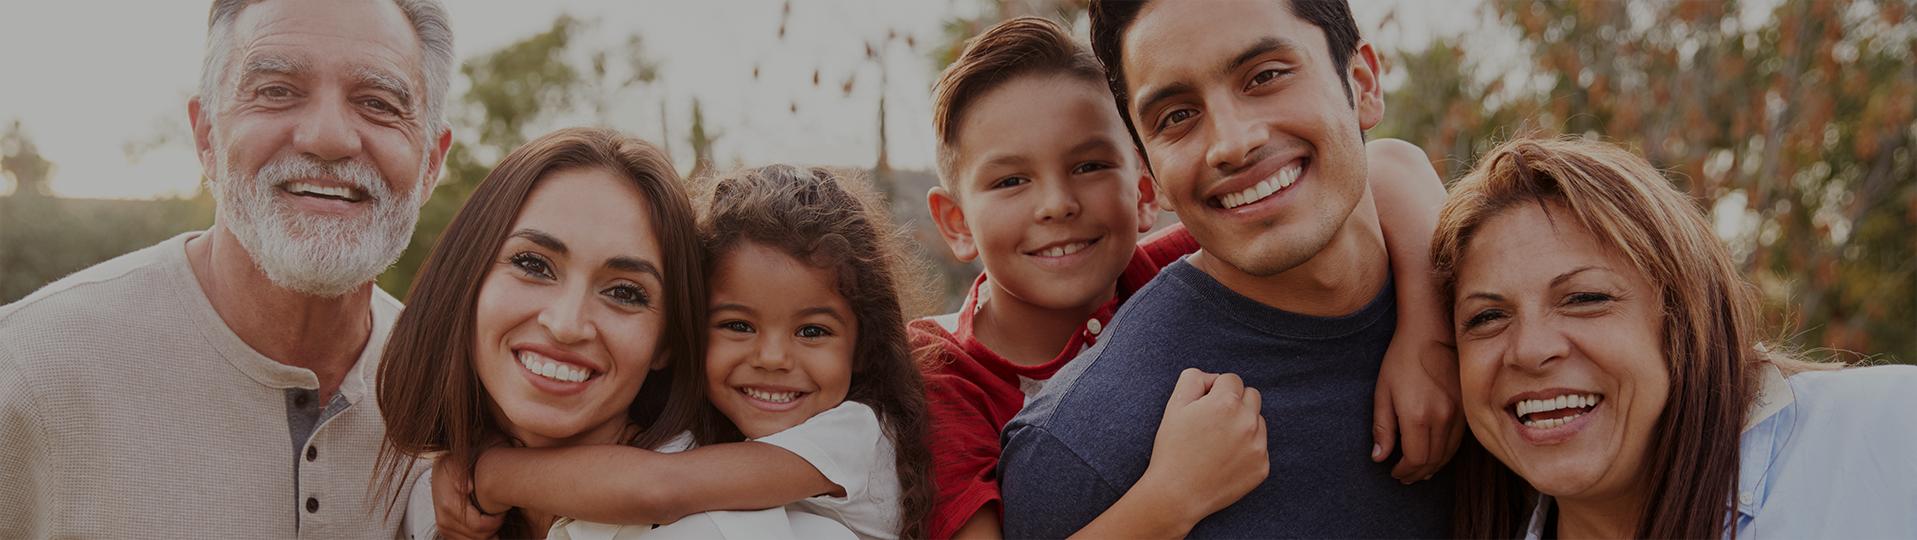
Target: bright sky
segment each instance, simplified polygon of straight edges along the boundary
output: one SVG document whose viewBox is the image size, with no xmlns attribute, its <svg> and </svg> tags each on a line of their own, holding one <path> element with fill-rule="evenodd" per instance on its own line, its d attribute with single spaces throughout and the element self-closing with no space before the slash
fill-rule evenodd
<svg viewBox="0 0 1917 540">
<path fill-rule="evenodd" d="M 895 167 L 924 169 L 932 166 L 929 90 L 935 72 L 927 53 L 939 40 L 943 20 L 973 14 L 985 0 L 826 0 L 793 2 L 785 40 L 776 39 L 783 4 L 780 0 L 666 1 L 566 0 L 562 1 L 456 0 L 449 2 L 459 59 L 479 55 L 547 28 L 563 12 L 596 24 L 587 39 L 613 44 L 636 32 L 652 58 L 662 63 L 661 81 L 613 112 L 611 125 L 653 140 L 660 136 L 659 100 L 666 100 L 675 161 L 688 168 L 692 157 L 685 141 L 691 98 L 699 97 L 708 126 L 722 134 L 714 149 L 719 162 L 871 165 L 876 155 L 879 66 L 865 59 L 865 43 L 881 41 L 892 31 L 915 37 L 916 51 L 899 42 L 881 55 L 889 71 L 887 102 L 891 159 Z M 208 3 L 204 1 L 120 1 L 107 6 L 93 2 L 10 3 L 0 29 L 0 124 L 19 120 L 44 157 L 54 163 L 50 188 L 59 197 L 138 198 L 192 194 L 201 172 L 186 136 L 185 104 L 197 85 Z M 1384 49 L 1421 45 L 1436 35 L 1456 34 L 1476 25 L 1478 0 L 1353 0 L 1361 31 Z M 131 156 L 126 147 L 171 134 L 173 141 Z M 1386 12 L 1397 11 L 1389 36 L 1378 31 Z M 850 96 L 839 88 L 849 76 L 857 80 Z M 823 74 L 818 88 L 811 83 L 815 68 Z M 460 93 L 465 83 L 456 77 L 453 92 Z"/>
</svg>

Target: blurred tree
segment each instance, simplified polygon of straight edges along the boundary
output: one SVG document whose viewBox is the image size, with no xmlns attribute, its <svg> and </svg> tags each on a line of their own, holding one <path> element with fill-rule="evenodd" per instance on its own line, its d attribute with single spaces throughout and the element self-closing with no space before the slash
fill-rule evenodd
<svg viewBox="0 0 1917 540">
<path fill-rule="evenodd" d="M 14 181 L 13 195 L 20 197 L 43 197 L 50 194 L 47 187 L 48 178 L 52 169 L 52 163 L 42 157 L 33 143 L 24 131 L 19 120 L 14 120 L 4 134 L 0 134 L 0 170 Z"/>
<path fill-rule="evenodd" d="M 630 35 L 617 47 L 583 50 L 575 44 L 593 25 L 562 14 L 547 30 L 466 61 L 459 71 L 471 83 L 452 113 L 456 140 L 445 162 L 442 180 L 423 209 L 410 245 L 398 262 L 378 279 L 381 287 L 402 299 L 440 234 L 499 159 L 556 120 L 575 121 L 580 112 L 575 104 L 586 104 L 587 121 L 604 122 L 611 109 L 632 90 L 652 84 L 658 80 L 658 64 L 648 56 L 640 36 Z"/>
<path fill-rule="evenodd" d="M 1490 0 L 1497 22 L 1515 32 L 1530 63 L 1481 82 L 1466 49 L 1449 40 L 1394 57 L 1408 77 L 1387 99 L 1387 120 L 1372 134 L 1415 140 L 1456 178 L 1487 147 L 1519 130 L 1592 136 L 1625 143 L 1665 169 L 1709 210 L 1782 326 L 1798 330 L 1791 342 L 1888 355 L 1904 362 L 1917 357 L 1917 242 L 1917 164 L 1917 24 L 1914 0 L 1785 0 L 1774 2 Z"/>
</svg>

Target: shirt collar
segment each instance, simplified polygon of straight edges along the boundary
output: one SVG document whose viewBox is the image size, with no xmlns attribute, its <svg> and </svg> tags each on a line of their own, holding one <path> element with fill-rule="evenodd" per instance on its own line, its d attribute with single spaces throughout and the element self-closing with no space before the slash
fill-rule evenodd
<svg viewBox="0 0 1917 540">
<path fill-rule="evenodd" d="M 1765 362 L 1759 370 L 1760 384 L 1758 393 L 1753 402 L 1741 435 L 1739 451 L 1740 460 L 1737 492 L 1733 494 L 1734 502 L 1741 519 L 1753 518 L 1766 498 L 1765 488 L 1768 472 L 1776 446 L 1783 440 L 1794 400 L 1794 393 L 1777 365 Z M 1526 529 L 1525 540 L 1537 540 L 1543 538 L 1543 530 L 1552 501 L 1551 497 L 1540 494 Z"/>
</svg>

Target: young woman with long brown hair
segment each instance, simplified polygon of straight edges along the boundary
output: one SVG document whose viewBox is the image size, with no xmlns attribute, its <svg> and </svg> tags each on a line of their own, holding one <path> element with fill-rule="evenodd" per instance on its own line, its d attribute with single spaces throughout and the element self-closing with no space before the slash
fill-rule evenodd
<svg viewBox="0 0 1917 540">
<path fill-rule="evenodd" d="M 1433 257 L 1456 327 L 1463 407 L 1475 439 L 1462 456 L 1456 535 L 1469 538 L 1560 537 L 1715 538 L 1902 537 L 1917 529 L 1917 399 L 1917 366 L 1840 369 L 1838 364 L 1811 364 L 1758 343 L 1758 302 L 1699 207 L 1642 158 L 1614 146 L 1590 141 L 1521 139 L 1497 147 L 1454 187 L 1433 242 Z"/>
<path fill-rule="evenodd" d="M 560 129 L 516 149 L 486 178 L 445 232 L 416 283 L 386 350 L 376 392 L 389 429 L 381 462 L 384 492 L 395 494 L 419 457 L 438 457 L 434 487 L 465 484 L 477 455 L 488 446 L 624 448 L 649 455 L 640 485 L 659 487 L 672 524 L 660 533 L 707 537 L 729 524 L 725 516 L 678 520 L 687 514 L 715 509 L 768 507 L 832 489 L 821 474 L 792 452 L 765 444 L 715 445 L 669 456 L 639 449 L 677 450 L 717 440 L 726 427 L 710 417 L 700 364 L 706 303 L 705 273 L 691 204 L 668 158 L 654 146 L 606 129 Z M 525 505 L 488 520 L 486 534 L 536 538 L 572 522 L 539 505 Z M 408 532 L 430 535 L 437 522 L 462 523 L 435 515 L 436 502 L 464 501 L 463 492 L 415 488 L 406 518 Z M 766 463 L 775 473 L 752 473 L 740 463 Z"/>
<path fill-rule="evenodd" d="M 738 444 L 714 444 L 671 457 L 732 448 L 774 448 L 787 454 L 773 458 L 734 453 L 729 461 L 677 461 L 668 466 L 662 454 L 611 446 L 490 450 L 477 460 L 474 496 L 440 499 L 440 515 L 466 521 L 475 509 L 510 505 L 601 522 L 639 525 L 591 529 L 594 535 L 623 538 L 675 536 L 643 525 L 668 522 L 680 528 L 686 512 L 715 509 L 697 501 L 723 501 L 724 508 L 765 508 L 744 519 L 730 512 L 717 529 L 699 536 L 738 538 L 795 537 L 921 538 L 931 495 L 923 388 L 906 337 L 901 296 L 912 292 L 893 231 L 871 189 L 826 170 L 773 166 L 741 172 L 716 181 L 707 195 L 700 227 L 711 285 L 703 370 L 707 397 L 723 416 L 709 416 L 701 431 Z M 562 528 L 575 535 L 586 531 L 567 524 Z"/>
</svg>

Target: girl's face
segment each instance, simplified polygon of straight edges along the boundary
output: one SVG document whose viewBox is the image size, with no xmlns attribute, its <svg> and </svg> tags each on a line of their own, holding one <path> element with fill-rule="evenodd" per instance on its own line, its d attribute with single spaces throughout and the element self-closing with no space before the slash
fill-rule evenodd
<svg viewBox="0 0 1917 540">
<path fill-rule="evenodd" d="M 476 308 L 474 369 L 495 406 L 492 412 L 509 434 L 530 446 L 556 446 L 613 442 L 627 423 L 627 410 L 650 371 L 666 367 L 659 345 L 665 322 L 661 304 L 661 254 L 646 198 L 627 179 L 601 168 L 575 168 L 556 171 L 537 181 L 481 285 Z"/>
<path fill-rule="evenodd" d="M 709 338 L 705 365 L 708 394 L 717 409 L 728 417 L 746 437 L 761 438 L 792 427 L 843 402 L 849 390 L 858 325 L 850 305 L 837 291 L 835 275 L 829 270 L 813 267 L 774 248 L 748 241 L 736 245 L 720 258 L 712 280 Z"/>
<path fill-rule="evenodd" d="M 1625 257 L 1596 238 L 1559 204 L 1549 204 L 1550 214 L 1536 205 L 1519 204 L 1487 220 L 1467 247 L 1459 268 L 1455 312 L 1463 405 L 1471 429 L 1483 446 L 1538 490 L 1564 500 L 1611 501 L 1641 500 L 1649 480 L 1643 476 L 1652 432 L 1669 398 L 1670 383 L 1662 341 L 1661 294 Z"/>
</svg>

